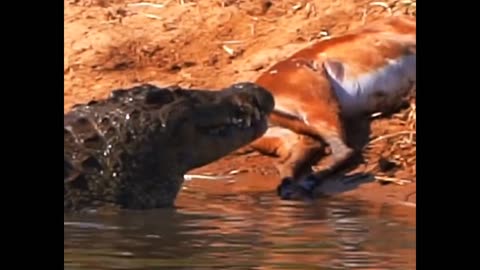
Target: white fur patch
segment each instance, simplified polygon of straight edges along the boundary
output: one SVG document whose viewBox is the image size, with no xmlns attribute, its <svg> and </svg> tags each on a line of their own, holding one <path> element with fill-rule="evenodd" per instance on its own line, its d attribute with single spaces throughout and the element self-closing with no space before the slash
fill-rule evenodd
<svg viewBox="0 0 480 270">
<path fill-rule="evenodd" d="M 295 134 L 292 130 L 285 128 L 277 126 L 271 126 L 266 132 L 264 135 L 264 137 L 285 137 L 290 136 Z"/>
<path fill-rule="evenodd" d="M 279 97 L 277 97 L 274 110 L 275 112 L 283 115 L 290 118 L 302 119 L 302 116 L 299 109 L 301 109 L 302 108 L 297 108 L 296 103 L 288 100 L 289 99 L 285 100 Z"/>
<path fill-rule="evenodd" d="M 375 111 L 374 105 L 370 102 L 374 95 L 381 93 L 390 99 L 394 99 L 405 94 L 416 80 L 416 54 L 403 56 L 397 59 L 389 59 L 387 65 L 381 68 L 359 76 L 355 76 L 349 73 L 349 65 L 336 61 L 325 61 L 324 66 L 328 78 L 332 84 L 344 113 L 350 115 L 364 112 Z"/>
</svg>

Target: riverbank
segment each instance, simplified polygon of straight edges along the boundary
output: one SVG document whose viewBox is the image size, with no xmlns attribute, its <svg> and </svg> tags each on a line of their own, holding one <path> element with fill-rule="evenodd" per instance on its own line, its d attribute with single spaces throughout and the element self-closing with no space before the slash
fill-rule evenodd
<svg viewBox="0 0 480 270">
<path fill-rule="evenodd" d="M 143 82 L 157 83 L 162 85 L 175 84 L 186 87 L 220 88 L 235 81 L 254 79 L 271 64 L 309 43 L 329 35 L 335 35 L 359 26 L 363 23 L 391 14 L 410 13 L 414 15 L 415 7 L 406 1 L 389 1 L 383 2 L 362 0 L 328 1 L 269 1 L 265 0 L 227 1 L 153 1 L 148 3 L 129 0 L 74 0 L 65 2 L 64 105 L 65 112 L 75 103 L 104 97 L 113 89 Z M 374 171 L 382 182 L 367 183 L 354 190 L 346 192 L 340 196 L 351 196 L 383 202 L 401 203 L 414 208 L 416 200 L 416 141 L 415 128 L 416 118 L 415 99 L 412 100 L 410 107 L 390 118 L 374 120 L 371 124 L 370 141 L 363 153 L 364 161 L 356 170 Z M 229 156 L 215 163 L 196 170 L 191 173 L 227 173 L 231 171 L 249 169 L 249 173 L 239 173 L 233 179 L 215 180 L 196 180 L 187 182 L 185 188 L 203 190 L 207 192 L 259 192 L 275 190 L 279 180 L 270 157 L 248 155 L 244 156 Z"/>
</svg>

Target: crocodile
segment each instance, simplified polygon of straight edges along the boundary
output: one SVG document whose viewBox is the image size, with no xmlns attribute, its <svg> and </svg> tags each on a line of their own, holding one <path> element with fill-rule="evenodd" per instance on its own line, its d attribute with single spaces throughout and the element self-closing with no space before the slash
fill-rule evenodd
<svg viewBox="0 0 480 270">
<path fill-rule="evenodd" d="M 268 115 L 274 108 L 274 98 L 266 89 L 254 83 L 246 82 L 238 82 L 220 90 L 188 89 L 176 86 L 160 87 L 150 84 L 143 84 L 128 88 L 114 89 L 107 98 L 73 106 L 71 110 L 64 115 L 64 212 L 100 209 L 104 207 L 112 207 L 116 209 L 148 209 L 172 207 L 184 181 L 184 174 L 188 171 L 215 161 L 250 143 L 264 134 L 268 125 L 267 121 Z"/>
</svg>

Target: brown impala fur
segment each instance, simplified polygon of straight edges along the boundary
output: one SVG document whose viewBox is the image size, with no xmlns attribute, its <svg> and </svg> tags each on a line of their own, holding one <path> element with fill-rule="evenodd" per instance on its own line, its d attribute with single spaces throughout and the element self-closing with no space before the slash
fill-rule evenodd
<svg viewBox="0 0 480 270">
<path fill-rule="evenodd" d="M 295 53 L 286 59 L 275 64 L 257 78 L 256 83 L 270 90 L 276 101 L 275 111 L 270 116 L 271 126 L 265 135 L 250 145 L 255 149 L 266 154 L 274 154 L 280 157 L 279 170 L 283 179 L 299 179 L 302 168 L 312 166 L 315 178 L 331 173 L 348 160 L 355 152 L 346 143 L 343 121 L 347 118 L 361 116 L 376 112 L 388 112 L 397 109 L 415 82 L 416 70 L 416 25 L 415 18 L 394 16 L 381 20 L 344 35 L 320 41 Z M 323 148 L 322 141 L 330 146 L 333 159 L 322 167 L 317 164 L 311 164 L 313 156 L 318 154 Z"/>
</svg>

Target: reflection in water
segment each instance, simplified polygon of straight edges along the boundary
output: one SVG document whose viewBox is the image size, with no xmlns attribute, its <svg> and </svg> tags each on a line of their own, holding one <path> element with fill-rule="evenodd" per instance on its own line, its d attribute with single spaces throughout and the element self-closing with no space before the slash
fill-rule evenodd
<svg viewBox="0 0 480 270">
<path fill-rule="evenodd" d="M 323 200 L 312 203 L 281 201 L 274 194 L 236 195 L 203 195 L 191 193 L 179 199 L 177 208 L 143 212 L 125 212 L 118 215 L 104 216 L 87 215 L 79 216 L 65 216 L 64 269 L 263 269 L 415 269 L 415 209 L 393 207 L 379 205 L 375 206 L 357 200 Z"/>
</svg>

